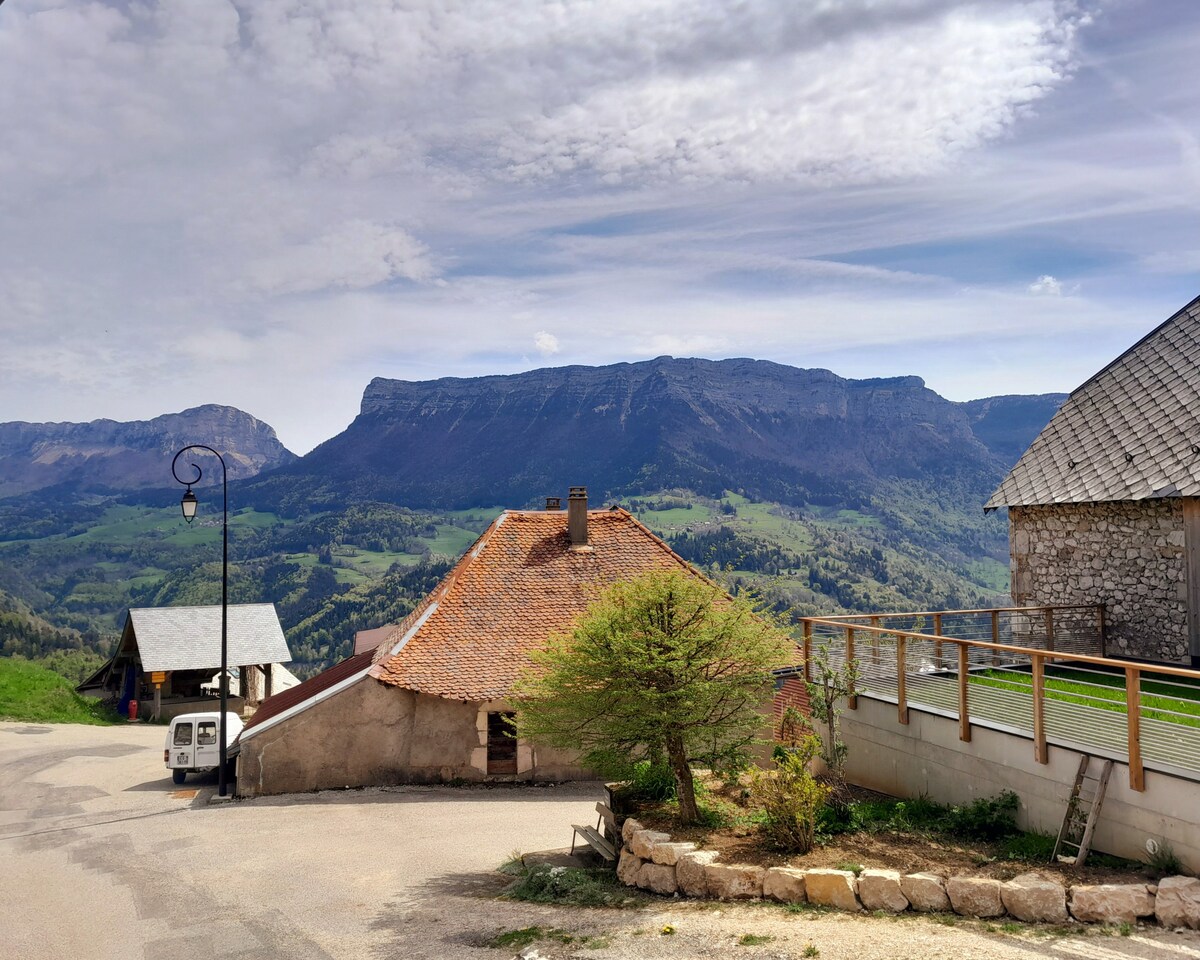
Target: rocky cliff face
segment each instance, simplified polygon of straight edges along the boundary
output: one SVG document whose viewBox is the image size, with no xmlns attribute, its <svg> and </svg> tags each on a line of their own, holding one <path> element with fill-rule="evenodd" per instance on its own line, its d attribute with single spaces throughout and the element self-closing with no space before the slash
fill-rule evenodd
<svg viewBox="0 0 1200 960">
<path fill-rule="evenodd" d="M 80 489 L 130 490 L 171 484 L 170 463 L 176 451 L 188 443 L 203 443 L 223 453 L 231 479 L 252 477 L 264 470 L 290 463 L 297 458 L 280 443 L 272 427 L 237 409 L 218 405 L 206 405 L 146 421 L 125 422 L 98 420 L 87 423 L 0 423 L 0 496 L 8 496 L 66 483 Z M 200 454 L 195 458 L 205 472 L 205 483 L 219 478 L 219 465 L 212 457 L 212 470 Z"/>
<path fill-rule="evenodd" d="M 333 505 L 350 496 L 366 496 L 416 506 L 520 505 L 586 482 L 598 498 L 680 486 L 718 495 L 725 488 L 783 502 L 840 503 L 870 496 L 880 481 L 910 478 L 942 484 L 985 496 L 1015 458 L 972 430 L 985 415 L 938 396 L 917 377 L 849 381 L 831 373 L 745 359 L 714 361 L 665 357 L 641 363 L 543 369 L 517 375 L 415 382 L 376 379 L 366 388 L 360 414 L 348 429 L 291 466 L 252 485 L 270 506 L 294 497 L 303 479 L 313 506 Z M 1015 398 L 1030 401 L 1045 417 L 1031 416 L 1027 444 L 1058 406 L 1054 398 Z"/>
</svg>

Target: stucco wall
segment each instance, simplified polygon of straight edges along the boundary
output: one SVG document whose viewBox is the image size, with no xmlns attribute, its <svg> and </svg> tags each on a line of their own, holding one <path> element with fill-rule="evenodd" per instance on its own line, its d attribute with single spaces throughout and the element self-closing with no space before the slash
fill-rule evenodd
<svg viewBox="0 0 1200 960">
<path fill-rule="evenodd" d="M 1105 603 L 1106 653 L 1166 662 L 1189 662 L 1187 615 L 1187 576 L 1182 505 L 1178 499 L 1158 499 L 1133 502 L 1016 507 L 1009 508 L 1013 601 L 1019 605 Z"/>
<path fill-rule="evenodd" d="M 1057 836 L 1069 799 L 1081 753 L 1055 745 L 1049 746 L 1049 764 L 1037 763 L 1031 738 L 973 725 L 971 743 L 959 740 L 957 720 L 926 713 L 910 707 L 910 724 L 898 724 L 895 704 L 859 697 L 859 709 L 842 714 L 842 734 L 848 747 L 847 774 L 850 781 L 891 795 L 913 797 L 925 795 L 941 803 L 962 804 L 1011 790 L 1021 798 L 1017 822 L 1023 827 Z M 1196 783 L 1147 768 L 1144 793 L 1130 790 L 1128 764 L 1115 762 L 1097 824 L 1093 849 L 1133 859 L 1145 859 L 1145 839 L 1166 840 L 1189 869 L 1200 870 L 1200 827 L 1195 814 Z M 1092 759 L 1091 775 L 1098 774 L 1101 761 Z"/>
<path fill-rule="evenodd" d="M 238 766 L 238 793 L 249 796 L 358 786 L 488 779 L 480 765 L 480 747 L 486 756 L 486 723 L 480 736 L 480 710 L 504 708 L 502 703 L 480 704 L 446 700 L 388 686 L 368 677 L 334 696 L 243 742 Z M 592 774 L 563 753 L 519 743 L 519 779 L 563 780 L 592 778 Z"/>
</svg>

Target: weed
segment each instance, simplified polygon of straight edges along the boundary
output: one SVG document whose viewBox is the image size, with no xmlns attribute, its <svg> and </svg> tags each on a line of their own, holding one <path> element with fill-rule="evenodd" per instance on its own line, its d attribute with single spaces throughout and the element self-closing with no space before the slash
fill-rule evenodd
<svg viewBox="0 0 1200 960">
<path fill-rule="evenodd" d="M 835 869 L 839 870 L 852 872 L 857 877 L 861 874 L 864 868 L 862 865 L 854 862 L 847 861 L 843 861 L 835 864 Z"/>
<path fill-rule="evenodd" d="M 664 936 L 673 936 L 676 932 L 676 928 L 672 925 L 668 924 L 663 926 L 660 930 L 660 934 Z"/>
<path fill-rule="evenodd" d="M 1146 862 L 1152 875 L 1158 878 L 1183 874 L 1183 865 L 1169 843 L 1164 841 L 1147 844 L 1149 851 Z"/>
<path fill-rule="evenodd" d="M 742 935 L 737 942 L 742 946 L 755 946 L 765 944 L 773 941 L 775 937 L 768 935 L 759 935 L 746 933 Z"/>
<path fill-rule="evenodd" d="M 802 952 L 802 956 L 806 958 L 815 958 L 820 956 L 820 951 L 814 944 L 808 944 Z"/>
<path fill-rule="evenodd" d="M 1017 935 L 1024 933 L 1025 929 L 1024 925 L 1013 921 L 1007 921 L 1000 924 L 1000 930 L 1006 934 Z"/>
<path fill-rule="evenodd" d="M 538 926 L 532 926 L 513 930 L 496 934 L 486 945 L 492 949 L 510 948 L 519 950 L 539 940 L 552 940 L 564 943 L 571 943 L 574 938 L 569 934 L 557 928 L 549 928 Z"/>
<path fill-rule="evenodd" d="M 611 871 L 599 869 L 552 867 L 543 863 L 525 870 L 505 892 L 505 896 L 516 900 L 579 906 L 625 907 L 641 904 L 641 899 L 632 895 L 628 888 L 621 884 Z"/>
<path fill-rule="evenodd" d="M 501 864 L 497 869 L 500 873 L 512 876 L 519 876 L 523 874 L 526 869 L 522 853 L 518 850 L 513 850 L 509 855 L 508 859 Z"/>
<path fill-rule="evenodd" d="M 1001 854 L 1005 859 L 1039 863 L 1049 863 L 1056 843 L 1055 838 L 1047 834 L 1035 832 L 1026 832 L 1009 837 L 1001 842 Z"/>
</svg>

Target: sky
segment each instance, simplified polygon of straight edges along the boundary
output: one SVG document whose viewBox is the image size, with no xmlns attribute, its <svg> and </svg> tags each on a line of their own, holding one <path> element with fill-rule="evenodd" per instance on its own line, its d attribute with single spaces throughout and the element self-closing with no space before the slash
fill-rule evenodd
<svg viewBox="0 0 1200 960">
<path fill-rule="evenodd" d="M 372 377 L 424 380 L 674 356 L 753 357 L 860 378 L 916 374 L 953 401 L 1000 394 L 1070 391 L 1200 292 L 1200 5 L 1192 0 L 752 0 L 106 0 L 0 0 L 0 421 L 138 420 L 206 403 L 232 404 L 273 425 L 286 446 L 301 454 L 348 426 Z"/>
</svg>

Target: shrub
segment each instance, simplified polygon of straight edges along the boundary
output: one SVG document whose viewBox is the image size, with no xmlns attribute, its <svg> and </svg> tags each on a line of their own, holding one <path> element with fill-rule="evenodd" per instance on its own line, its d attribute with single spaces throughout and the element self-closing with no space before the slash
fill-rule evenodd
<svg viewBox="0 0 1200 960">
<path fill-rule="evenodd" d="M 1005 791 L 992 798 L 980 798 L 965 806 L 951 808 L 946 815 L 945 831 L 950 834 L 972 839 L 991 841 L 1000 840 L 1018 833 L 1015 817 L 1019 804 L 1019 797 L 1011 791 Z"/>
<path fill-rule="evenodd" d="M 812 848 L 815 838 L 818 816 L 830 796 L 831 788 L 817 782 L 808 770 L 808 764 L 818 745 L 813 737 L 797 749 L 783 753 L 775 758 L 776 770 L 771 772 L 753 771 L 751 775 L 751 802 L 762 814 L 761 830 L 769 843 L 788 852 L 806 853 Z"/>
<path fill-rule="evenodd" d="M 638 899 L 619 881 L 611 870 L 558 867 L 540 864 L 525 871 L 513 885 L 505 891 L 506 896 L 516 900 L 582 906 L 620 907 L 638 903 Z"/>
</svg>

